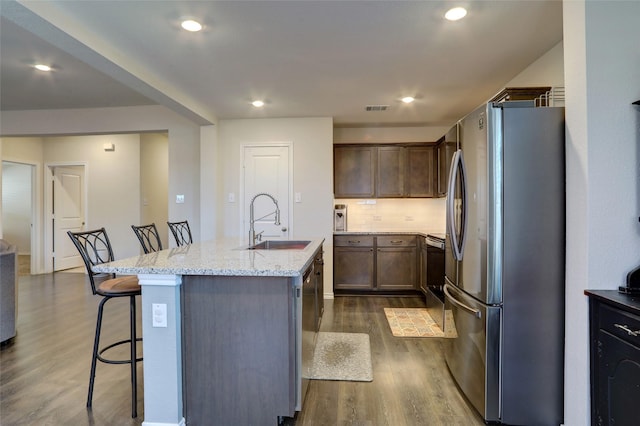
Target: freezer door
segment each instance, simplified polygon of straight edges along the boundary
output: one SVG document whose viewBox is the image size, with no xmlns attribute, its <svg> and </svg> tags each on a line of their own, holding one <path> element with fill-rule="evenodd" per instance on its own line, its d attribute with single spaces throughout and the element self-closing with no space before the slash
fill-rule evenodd
<svg viewBox="0 0 640 426">
<path fill-rule="evenodd" d="M 461 390 L 485 420 L 490 421 L 498 421 L 500 417 L 500 394 L 499 390 L 500 376 L 500 343 L 501 307 L 483 305 L 473 298 L 456 289 L 449 281 L 445 283 L 445 337 L 445 354 L 446 362 L 451 373 Z"/>
</svg>

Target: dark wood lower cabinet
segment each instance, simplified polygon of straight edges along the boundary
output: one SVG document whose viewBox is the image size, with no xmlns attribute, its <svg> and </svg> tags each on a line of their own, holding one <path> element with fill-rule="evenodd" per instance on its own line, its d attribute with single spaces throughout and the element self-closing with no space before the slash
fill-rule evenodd
<svg viewBox="0 0 640 426">
<path fill-rule="evenodd" d="M 630 426 L 638 424 L 638 410 L 637 405 L 640 400 L 640 299 L 621 294 L 615 291 L 584 291 L 589 297 L 590 320 L 591 392 L 591 425 Z"/>
<path fill-rule="evenodd" d="M 334 289 L 341 290 L 372 290 L 374 285 L 374 251 L 373 247 L 334 247 Z"/>
<path fill-rule="evenodd" d="M 419 263 L 417 241 L 416 235 L 400 234 L 387 234 L 378 236 L 368 235 L 334 236 L 334 290 L 373 292 L 380 291 L 387 292 L 415 292 L 418 288 L 418 271 Z"/>
</svg>

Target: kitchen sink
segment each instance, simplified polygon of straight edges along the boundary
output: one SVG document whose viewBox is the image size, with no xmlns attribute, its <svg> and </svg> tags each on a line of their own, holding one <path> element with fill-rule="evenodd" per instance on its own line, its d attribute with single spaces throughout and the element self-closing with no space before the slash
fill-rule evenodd
<svg viewBox="0 0 640 426">
<path fill-rule="evenodd" d="M 311 241 L 307 240 L 269 240 L 258 243 L 253 246 L 248 247 L 249 250 L 301 250 L 306 248 Z"/>
</svg>

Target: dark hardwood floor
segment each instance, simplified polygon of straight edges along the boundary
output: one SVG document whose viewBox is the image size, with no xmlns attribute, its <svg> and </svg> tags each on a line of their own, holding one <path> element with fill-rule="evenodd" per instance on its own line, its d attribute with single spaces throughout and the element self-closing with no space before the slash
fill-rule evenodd
<svg viewBox="0 0 640 426">
<path fill-rule="evenodd" d="M 91 354 L 97 308 L 100 298 L 92 295 L 84 275 L 72 272 L 19 277 L 18 333 L 13 342 L 0 350 L 0 424 L 4 426 L 23 425 L 139 425 L 144 420 L 142 370 L 139 366 L 138 419 L 130 418 L 130 381 L 127 366 L 98 363 L 93 407 L 90 411 L 85 407 Z M 391 334 L 383 312 L 383 307 L 423 307 L 423 299 L 416 297 L 344 297 L 325 301 L 325 313 L 321 327 L 322 331 L 362 332 L 370 334 L 374 382 L 311 381 L 303 410 L 293 419 L 286 419 L 287 426 L 316 425 L 396 425 L 483 425 L 481 419 L 459 392 L 448 373 L 442 354 L 441 339 L 395 338 Z M 111 300 L 105 309 L 104 341 L 125 338 L 128 332 L 128 300 Z"/>
</svg>

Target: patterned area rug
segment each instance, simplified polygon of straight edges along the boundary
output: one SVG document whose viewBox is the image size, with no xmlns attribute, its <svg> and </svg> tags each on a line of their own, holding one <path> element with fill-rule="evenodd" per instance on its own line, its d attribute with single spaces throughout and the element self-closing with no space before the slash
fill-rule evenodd
<svg viewBox="0 0 640 426">
<path fill-rule="evenodd" d="M 457 337 L 455 331 L 452 321 L 453 319 L 447 311 L 445 314 L 445 322 L 447 322 L 447 333 L 444 332 L 434 321 L 425 308 L 383 308 L 392 333 L 394 337 L 440 337 L 453 338 Z"/>
<path fill-rule="evenodd" d="M 369 335 L 362 333 L 349 333 L 319 332 L 314 353 L 311 379 L 322 380 L 355 381 L 371 382 L 373 378 Z"/>
</svg>

